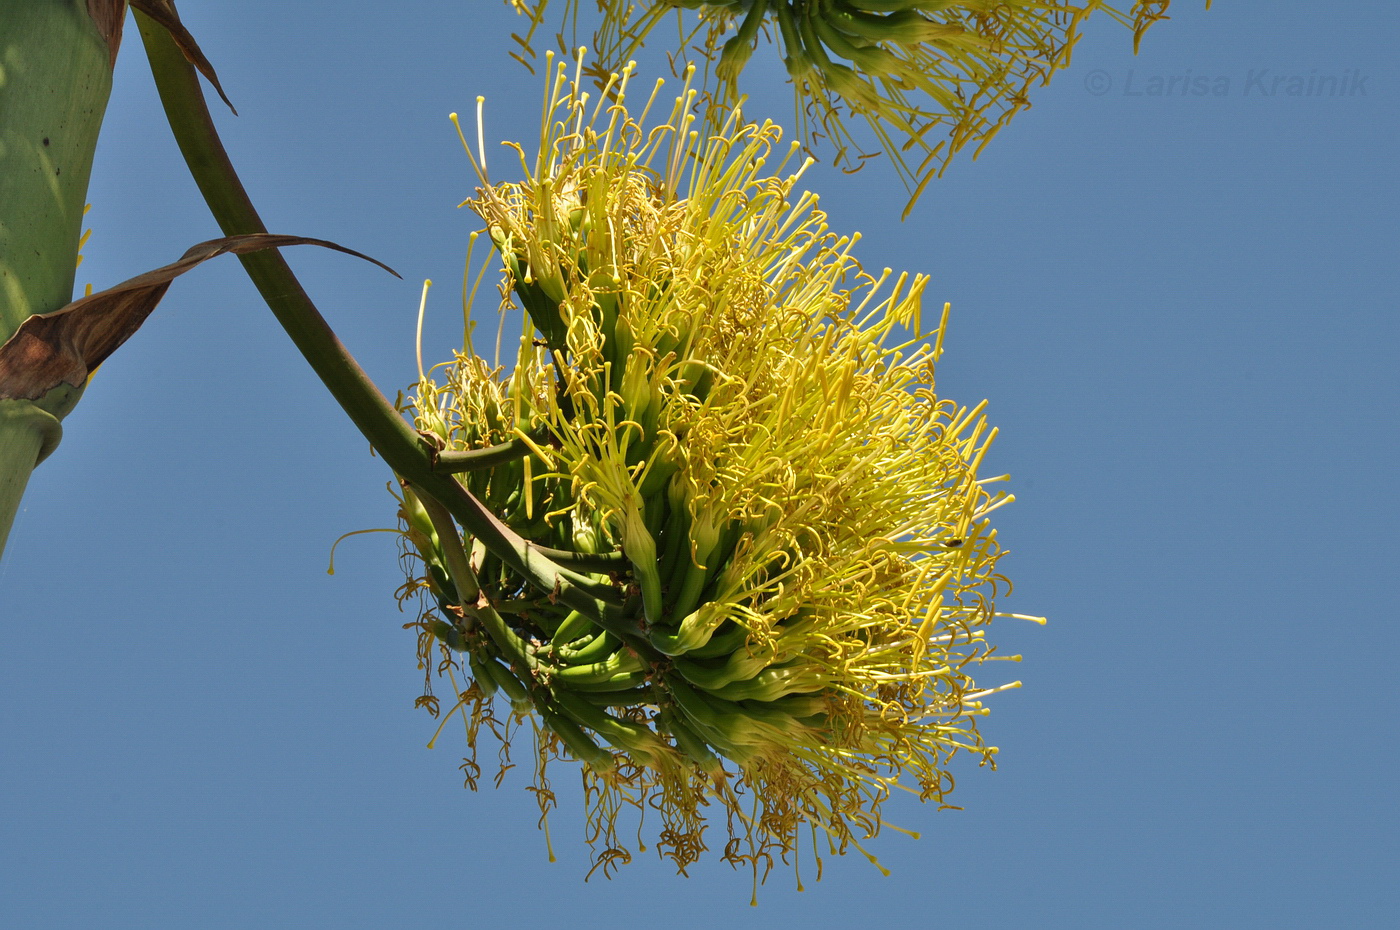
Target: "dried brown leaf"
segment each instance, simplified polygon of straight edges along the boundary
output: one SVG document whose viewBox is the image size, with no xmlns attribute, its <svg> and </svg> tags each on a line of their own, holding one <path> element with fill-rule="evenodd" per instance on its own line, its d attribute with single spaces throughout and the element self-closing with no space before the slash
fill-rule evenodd
<svg viewBox="0 0 1400 930">
<path fill-rule="evenodd" d="M 210 83 L 230 110 L 237 116 L 237 111 L 224 91 L 212 65 L 181 21 L 173 0 L 131 0 L 130 7 L 142 13 L 167 30 L 185 57 Z"/>
<path fill-rule="evenodd" d="M 192 247 L 178 261 L 137 276 L 104 291 L 77 300 L 58 310 L 29 317 L 0 348 L 0 399 L 38 399 L 64 382 L 80 388 L 95 369 L 139 328 L 161 300 L 173 279 L 207 260 L 226 253 L 241 254 L 292 245 L 311 244 L 350 254 L 373 263 L 398 276 L 391 268 L 366 255 L 325 240 L 294 236 L 257 233 L 211 240 Z"/>
<path fill-rule="evenodd" d="M 121 41 L 126 9 L 126 0 L 87 0 L 87 10 L 96 27 L 109 49 L 111 67 L 115 68 L 116 59 Z"/>
</svg>

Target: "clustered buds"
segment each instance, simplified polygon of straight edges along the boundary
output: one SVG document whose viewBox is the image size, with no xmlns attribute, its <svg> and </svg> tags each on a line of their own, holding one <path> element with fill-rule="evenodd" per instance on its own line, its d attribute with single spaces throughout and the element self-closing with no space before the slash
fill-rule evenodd
<svg viewBox="0 0 1400 930">
<path fill-rule="evenodd" d="M 542 766 L 566 754 L 583 763 L 596 861 L 607 867 L 630 856 L 617 831 L 621 812 L 660 817 L 657 846 L 683 870 L 707 848 L 706 813 L 718 811 L 728 830 L 723 856 L 761 871 L 796 854 L 802 836 L 817 856 L 856 847 L 882 828 L 881 805 L 897 787 L 940 802 L 952 785 L 947 761 L 960 751 L 990 761 L 975 721 L 986 712 L 970 671 L 992 655 L 982 629 L 993 620 L 1000 551 L 986 515 L 1007 500 L 976 474 L 994 434 L 982 413 L 937 397 L 932 382 L 943 330 L 919 331 L 923 276 L 866 274 L 851 253 L 859 237 L 832 233 L 814 195 L 797 190 L 801 169 L 783 174 L 797 146 L 780 147 L 779 127 L 746 123 L 737 111 L 708 139 L 695 132 L 689 88 L 676 98 L 666 121 L 649 127 L 626 110 L 627 69 L 594 106 L 560 66 L 549 81 L 542 144 L 522 183 L 484 184 L 470 202 L 504 261 L 504 292 L 526 310 L 524 333 L 510 374 L 467 352 L 423 377 L 410 401 L 418 427 L 443 454 L 515 448 L 515 457 L 460 475 L 463 486 L 528 547 L 511 559 L 461 530 L 441 508 L 405 485 L 400 516 L 423 571 L 410 582 L 430 595 L 421 628 L 438 644 L 454 683 L 460 653 L 474 684 L 459 689 L 457 706 L 473 742 L 484 723 L 504 738 L 527 720 L 535 731 L 542 807 L 551 799 Z M 532 558 L 552 564 L 553 591 L 520 569 Z M 498 691 L 512 704 L 505 723 L 491 710 Z"/>
</svg>

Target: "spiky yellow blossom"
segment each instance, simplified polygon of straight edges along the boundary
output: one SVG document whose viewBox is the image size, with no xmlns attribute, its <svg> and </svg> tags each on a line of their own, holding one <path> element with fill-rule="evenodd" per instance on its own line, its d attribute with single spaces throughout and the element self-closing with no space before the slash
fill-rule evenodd
<svg viewBox="0 0 1400 930">
<path fill-rule="evenodd" d="M 1068 65 L 1083 23 L 1098 10 L 1132 27 L 1135 47 L 1150 24 L 1167 17 L 1170 0 L 1136 0 L 1124 11 L 1101 0 L 650 0 L 596 0 L 602 18 L 592 42 L 599 59 L 594 73 L 604 78 L 636 55 L 649 33 L 674 11 L 678 18 L 681 58 L 696 50 L 718 80 L 714 101 L 732 105 L 738 98 L 738 78 L 763 34 L 777 41 L 795 92 L 797 122 L 805 143 L 824 137 L 835 147 L 835 163 L 856 168 L 865 154 L 846 124 L 848 115 L 862 118 L 911 191 L 910 208 L 929 181 L 965 146 L 974 143 L 976 153 L 1029 102 L 1028 91 Z M 545 20 L 549 0 L 506 0 L 531 20 L 527 36 L 517 38 L 528 52 L 534 32 Z M 564 0 L 566 22 L 576 23 L 582 0 Z M 684 10 L 697 10 L 699 22 L 687 23 Z"/>
<path fill-rule="evenodd" d="M 946 764 L 958 751 L 991 760 L 976 725 L 984 696 L 969 671 L 991 655 L 982 628 L 992 620 L 1000 551 L 986 515 L 1010 498 L 991 494 L 976 472 L 994 435 L 982 413 L 937 397 L 932 380 L 942 332 L 917 333 L 925 276 L 866 275 L 851 253 L 859 237 L 833 234 L 813 194 L 800 192 L 775 124 L 746 124 L 736 111 L 720 133 L 700 138 L 686 89 L 659 126 L 628 114 L 625 70 L 594 108 L 561 66 L 548 85 L 541 146 L 520 183 L 484 184 L 470 202 L 505 261 L 504 295 L 513 293 L 529 316 L 510 375 L 467 352 L 423 377 L 412 400 L 417 426 L 461 473 L 463 486 L 524 542 L 507 554 L 465 534 L 440 508 L 406 487 L 400 516 L 427 571 L 408 585 L 427 588 L 437 605 L 422 623 L 425 661 L 432 641 L 465 653 L 473 680 L 457 704 L 473 744 L 483 724 L 508 739 L 509 723 L 492 714 L 491 694 L 504 691 L 517 721 L 533 721 L 542 811 L 552 803 L 543 764 L 564 754 L 582 761 L 596 861 L 605 868 L 629 857 L 617 816 L 660 816 L 656 844 L 682 871 L 716 840 L 706 822 L 719 820 L 723 858 L 764 873 L 775 861 L 856 848 L 883 827 L 881 805 L 896 787 L 941 802 L 953 783 Z M 526 576 L 546 561 L 557 568 L 553 591 Z"/>
</svg>

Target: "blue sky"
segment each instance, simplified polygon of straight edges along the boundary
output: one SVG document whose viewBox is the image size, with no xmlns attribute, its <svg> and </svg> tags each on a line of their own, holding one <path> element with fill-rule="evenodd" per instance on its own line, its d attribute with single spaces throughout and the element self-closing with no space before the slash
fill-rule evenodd
<svg viewBox="0 0 1400 930">
<path fill-rule="evenodd" d="M 1397 150 L 1399 13 L 1388 3 L 1217 2 L 1210 13 L 1181 0 L 1133 58 L 1129 37 L 1107 20 L 1092 26 L 1073 63 L 977 160 L 960 160 L 901 225 L 902 191 L 883 164 L 851 177 L 821 168 L 808 175 L 838 229 L 861 229 L 865 263 L 930 273 L 929 301 L 954 303 L 938 389 L 964 403 L 987 398 L 1000 435 L 989 468 L 1011 473 L 1017 502 L 996 515 L 1016 589 L 1006 608 L 1052 620 L 993 629 L 1027 687 L 998 698 L 984 731 L 1002 749 L 999 771 L 961 771 L 954 812 L 900 805 L 895 820 L 925 834 L 919 842 L 889 832 L 874 844 L 891 878 L 854 856 L 828 863 L 824 880 L 799 894 L 778 870 L 751 910 L 746 876 L 710 861 L 686 880 L 645 854 L 613 880 L 588 882 L 574 782 L 561 772 L 551 865 L 522 778 L 474 795 L 461 789 L 456 743 L 425 749 L 435 725 L 411 704 L 420 680 L 392 595 L 401 578 L 390 536 L 357 536 L 340 547 L 335 577 L 325 574 L 329 546 L 341 533 L 393 522 L 388 474 L 301 361 L 231 259 L 179 279 L 147 326 L 101 369 L 54 456 L 36 472 L 0 572 L 0 923 L 15 927 L 386 926 L 413 919 L 448 925 L 663 922 L 671 926 L 916 926 L 950 919 L 969 926 L 1391 926 L 1397 917 L 1395 621 L 1392 571 L 1397 521 Z M 436 278 L 424 352 L 442 358 L 456 339 L 454 289 L 473 217 L 455 208 L 475 183 L 446 115 L 487 96 L 487 137 L 534 142 L 540 85 L 505 55 L 514 17 L 498 3 L 247 2 L 188 4 L 183 12 L 243 115 L 217 114 L 227 144 L 272 231 L 330 238 L 395 265 L 404 282 L 347 257 L 300 248 L 287 255 L 343 339 L 390 394 L 414 378 L 413 331 L 421 279 Z M 102 287 L 168 261 L 217 232 L 177 157 L 132 29 L 122 53 L 90 195 L 93 233 L 79 279 Z M 758 55 L 751 70 L 756 109 L 784 119 L 791 110 L 778 66 Z"/>
</svg>

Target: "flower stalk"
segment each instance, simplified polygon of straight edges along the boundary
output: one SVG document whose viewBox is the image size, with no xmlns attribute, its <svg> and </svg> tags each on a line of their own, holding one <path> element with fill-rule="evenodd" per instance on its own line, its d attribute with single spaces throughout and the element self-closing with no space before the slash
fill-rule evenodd
<svg viewBox="0 0 1400 930">
<path fill-rule="evenodd" d="M 638 634 L 623 616 L 618 599 L 586 577 L 552 561 L 546 548 L 530 543 L 500 521 L 453 476 L 434 470 L 435 448 L 408 425 L 338 339 L 281 256 L 274 251 L 239 256 L 253 283 L 298 349 L 359 430 L 398 475 L 437 500 L 501 561 L 540 589 L 628 638 Z M 136 18 L 169 123 L 188 166 L 215 219 L 228 236 L 261 232 L 265 229 L 218 137 L 194 68 L 166 29 L 137 11 Z"/>
</svg>

